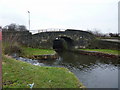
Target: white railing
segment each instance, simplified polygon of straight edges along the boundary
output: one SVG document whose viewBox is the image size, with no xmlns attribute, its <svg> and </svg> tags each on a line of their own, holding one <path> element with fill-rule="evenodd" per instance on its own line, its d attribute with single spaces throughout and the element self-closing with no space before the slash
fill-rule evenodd
<svg viewBox="0 0 120 90">
<path fill-rule="evenodd" d="M 61 29 L 53 28 L 48 28 L 50 29 L 45 29 L 33 30 L 29 30 L 32 34 L 44 32 L 54 32 L 65 31 L 65 29 Z"/>
</svg>

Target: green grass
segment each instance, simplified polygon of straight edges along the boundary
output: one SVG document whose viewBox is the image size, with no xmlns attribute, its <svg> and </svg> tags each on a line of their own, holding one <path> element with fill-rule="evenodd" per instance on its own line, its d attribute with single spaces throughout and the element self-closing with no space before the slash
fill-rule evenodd
<svg viewBox="0 0 120 90">
<path fill-rule="evenodd" d="M 3 56 L 2 68 L 3 74 L 2 72 L 3 76 L 3 88 L 29 88 L 28 84 L 32 84 L 34 81 L 34 85 L 33 88 L 77 88 L 84 87 L 79 81 L 74 74 L 69 71 L 68 69 L 60 67 L 45 67 L 35 66 L 25 62 L 19 61 L 13 59 L 8 57 L 9 56 Z"/>
<path fill-rule="evenodd" d="M 48 49 L 44 49 L 30 48 L 24 47 L 22 48 L 23 52 L 23 55 L 21 56 L 28 57 L 34 55 L 41 55 L 49 54 L 53 54 L 57 53 L 53 50 Z"/>
<path fill-rule="evenodd" d="M 105 49 L 81 49 L 79 50 L 91 51 L 95 51 L 105 53 L 116 55 L 118 55 L 120 52 L 119 50 L 115 50 Z"/>
</svg>

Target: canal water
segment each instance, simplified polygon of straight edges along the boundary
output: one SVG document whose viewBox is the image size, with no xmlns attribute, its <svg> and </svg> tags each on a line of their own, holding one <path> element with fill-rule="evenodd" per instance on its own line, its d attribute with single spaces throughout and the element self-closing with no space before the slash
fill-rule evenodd
<svg viewBox="0 0 120 90">
<path fill-rule="evenodd" d="M 94 56 L 82 55 L 70 52 L 64 52 L 60 53 L 57 54 L 59 54 L 59 58 L 55 60 L 35 60 L 19 57 L 15 59 L 20 60 L 28 62 L 34 65 L 44 66 L 61 67 L 65 67 L 67 68 L 76 75 L 79 80 L 88 88 L 118 88 L 118 60 L 115 59 L 111 59 L 99 57 Z"/>
</svg>

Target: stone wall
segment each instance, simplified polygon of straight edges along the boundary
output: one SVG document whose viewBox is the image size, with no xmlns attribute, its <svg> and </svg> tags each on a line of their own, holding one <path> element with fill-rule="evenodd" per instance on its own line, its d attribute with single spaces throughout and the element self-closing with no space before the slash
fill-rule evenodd
<svg viewBox="0 0 120 90">
<path fill-rule="evenodd" d="M 65 37 L 69 38 L 74 41 L 74 47 L 78 48 L 82 47 L 86 47 L 90 42 L 90 41 L 94 39 L 94 37 L 91 33 L 79 30 L 77 30 L 67 29 L 66 31 L 62 31 L 52 32 L 45 32 L 34 34 L 33 37 L 38 46 L 44 48 L 51 48 L 52 50 L 53 46 L 53 41 L 61 37 Z"/>
<path fill-rule="evenodd" d="M 107 49 L 120 50 L 120 43 L 118 42 L 109 41 L 99 40 L 96 39 L 95 41 L 94 39 L 88 47 L 89 48 L 102 49 Z"/>
</svg>

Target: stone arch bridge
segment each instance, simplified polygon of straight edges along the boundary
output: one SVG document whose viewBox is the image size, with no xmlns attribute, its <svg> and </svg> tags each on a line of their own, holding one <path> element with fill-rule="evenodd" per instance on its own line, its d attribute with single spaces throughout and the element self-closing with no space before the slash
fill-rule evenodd
<svg viewBox="0 0 120 90">
<path fill-rule="evenodd" d="M 53 49 L 60 48 L 68 49 L 75 48 L 83 48 L 89 45 L 90 41 L 94 39 L 94 35 L 86 31 L 78 30 L 68 29 L 64 31 L 55 31 L 43 32 L 32 35 L 33 41 L 33 46 L 40 48 L 48 48 L 52 49 L 53 47 Z"/>
</svg>

